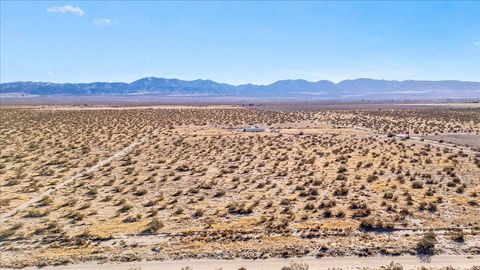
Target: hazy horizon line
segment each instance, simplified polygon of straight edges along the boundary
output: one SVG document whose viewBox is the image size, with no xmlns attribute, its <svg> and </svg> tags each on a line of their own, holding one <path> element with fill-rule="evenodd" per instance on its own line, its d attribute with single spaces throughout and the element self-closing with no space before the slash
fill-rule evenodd
<svg viewBox="0 0 480 270">
<path fill-rule="evenodd" d="M 64 84 L 80 84 L 103 83 L 122 83 L 129 84 L 139 80 L 150 78 L 163 79 L 169 80 L 194 81 L 202 80 L 205 81 L 212 81 L 216 83 L 222 84 L 226 84 L 234 86 L 249 85 L 267 86 L 275 83 L 281 81 L 305 81 L 314 83 L 324 81 L 328 81 L 333 83 L 338 84 L 344 81 L 352 81 L 364 79 L 380 81 L 394 81 L 398 82 L 413 81 L 428 81 L 432 82 L 449 81 L 469 82 L 473 82 L 480 83 L 480 81 L 452 79 L 443 79 L 439 80 L 431 79 L 405 79 L 401 80 L 395 79 L 383 79 L 364 77 L 358 77 L 353 79 L 333 80 L 326 79 L 316 80 L 311 80 L 299 78 L 291 79 L 280 79 L 267 83 L 257 83 L 251 82 L 237 83 L 221 82 L 211 79 L 183 79 L 174 77 L 166 78 L 168 77 L 145 76 L 132 81 L 85 81 L 75 82 L 43 81 L 25 80 L 21 80 L 5 82 L 0 82 L 0 84 L 17 83 L 24 83 L 28 82 L 41 83 Z"/>
</svg>

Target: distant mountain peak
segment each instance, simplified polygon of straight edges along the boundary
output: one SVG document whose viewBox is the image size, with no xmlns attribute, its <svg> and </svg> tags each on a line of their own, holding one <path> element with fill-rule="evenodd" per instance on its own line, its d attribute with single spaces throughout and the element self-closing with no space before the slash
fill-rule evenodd
<svg viewBox="0 0 480 270">
<path fill-rule="evenodd" d="M 15 93 L 20 93 L 38 95 L 56 95 L 135 94 L 178 95 L 244 96 L 255 97 L 307 97 L 312 96 L 316 98 L 334 99 L 353 98 L 464 98 L 480 98 L 480 82 L 471 82 L 450 80 L 438 81 L 428 81 L 406 80 L 402 81 L 390 80 L 380 80 L 368 78 L 361 78 L 346 80 L 336 83 L 326 80 L 312 82 L 302 79 L 292 79 L 280 80 L 267 85 L 243 84 L 237 86 L 208 80 L 200 79 L 188 81 L 184 80 L 152 77 L 146 77 L 129 83 L 121 83 L 117 82 L 111 83 L 104 82 L 84 83 L 65 83 L 35 82 L 29 81 L 5 83 L 0 84 L 0 94 Z"/>
</svg>

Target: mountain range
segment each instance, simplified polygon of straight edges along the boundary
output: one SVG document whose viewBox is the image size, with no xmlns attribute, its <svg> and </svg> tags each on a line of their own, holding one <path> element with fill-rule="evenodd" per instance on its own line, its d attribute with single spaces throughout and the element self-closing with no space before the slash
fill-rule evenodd
<svg viewBox="0 0 480 270">
<path fill-rule="evenodd" d="M 110 82 L 76 83 L 23 82 L 0 83 L 0 94 L 4 96 L 14 95 L 134 95 L 183 96 L 226 96 L 249 97 L 285 97 L 331 99 L 353 99 L 408 98 L 480 98 L 480 82 L 458 81 L 454 80 L 434 81 L 404 80 L 406 81 L 380 80 L 363 78 L 352 80 L 346 80 L 336 83 L 326 80 L 314 82 L 303 80 L 281 80 L 268 85 L 260 85 L 250 84 L 234 85 L 216 82 L 209 80 L 197 80 L 189 81 L 177 79 L 170 79 L 151 77 L 146 77 L 130 83 Z"/>
</svg>

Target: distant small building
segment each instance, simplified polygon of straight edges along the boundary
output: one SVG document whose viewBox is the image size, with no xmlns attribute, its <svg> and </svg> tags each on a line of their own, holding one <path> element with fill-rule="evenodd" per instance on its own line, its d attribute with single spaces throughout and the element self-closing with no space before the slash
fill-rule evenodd
<svg viewBox="0 0 480 270">
<path fill-rule="evenodd" d="M 239 131 L 244 132 L 265 132 L 265 129 L 263 128 L 254 127 L 251 127 L 247 128 L 243 128 Z"/>
<path fill-rule="evenodd" d="M 263 128 L 255 126 L 250 127 L 242 128 L 241 128 L 236 131 L 243 132 L 263 132 L 276 133 L 280 132 L 277 129 L 273 128 Z"/>
</svg>

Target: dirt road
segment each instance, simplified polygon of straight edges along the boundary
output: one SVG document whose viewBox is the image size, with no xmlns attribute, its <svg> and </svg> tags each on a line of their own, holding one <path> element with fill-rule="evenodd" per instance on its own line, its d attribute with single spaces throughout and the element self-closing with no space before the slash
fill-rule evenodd
<svg viewBox="0 0 480 270">
<path fill-rule="evenodd" d="M 44 270 L 70 270 L 74 269 L 83 270 L 92 270 L 96 269 L 107 270 L 172 270 L 181 269 L 188 266 L 195 270 L 213 270 L 217 269 L 230 270 L 236 270 L 243 266 L 248 270 L 279 270 L 284 266 L 289 266 L 291 262 L 304 263 L 309 264 L 309 270 L 334 269 L 355 269 L 368 267 L 371 268 L 378 268 L 389 264 L 392 262 L 401 264 L 404 269 L 415 269 L 422 266 L 439 268 L 441 267 L 452 266 L 456 269 L 469 269 L 475 266 L 480 266 L 480 255 L 471 256 L 459 255 L 439 255 L 431 257 L 404 256 L 392 257 L 383 256 L 371 257 L 327 257 L 318 259 L 313 257 L 282 259 L 248 260 L 237 259 L 233 260 L 200 260 L 166 261 L 134 262 L 115 264 L 81 264 L 64 266 L 46 267 L 40 268 Z M 29 267 L 23 269 L 38 269 Z"/>
</svg>

